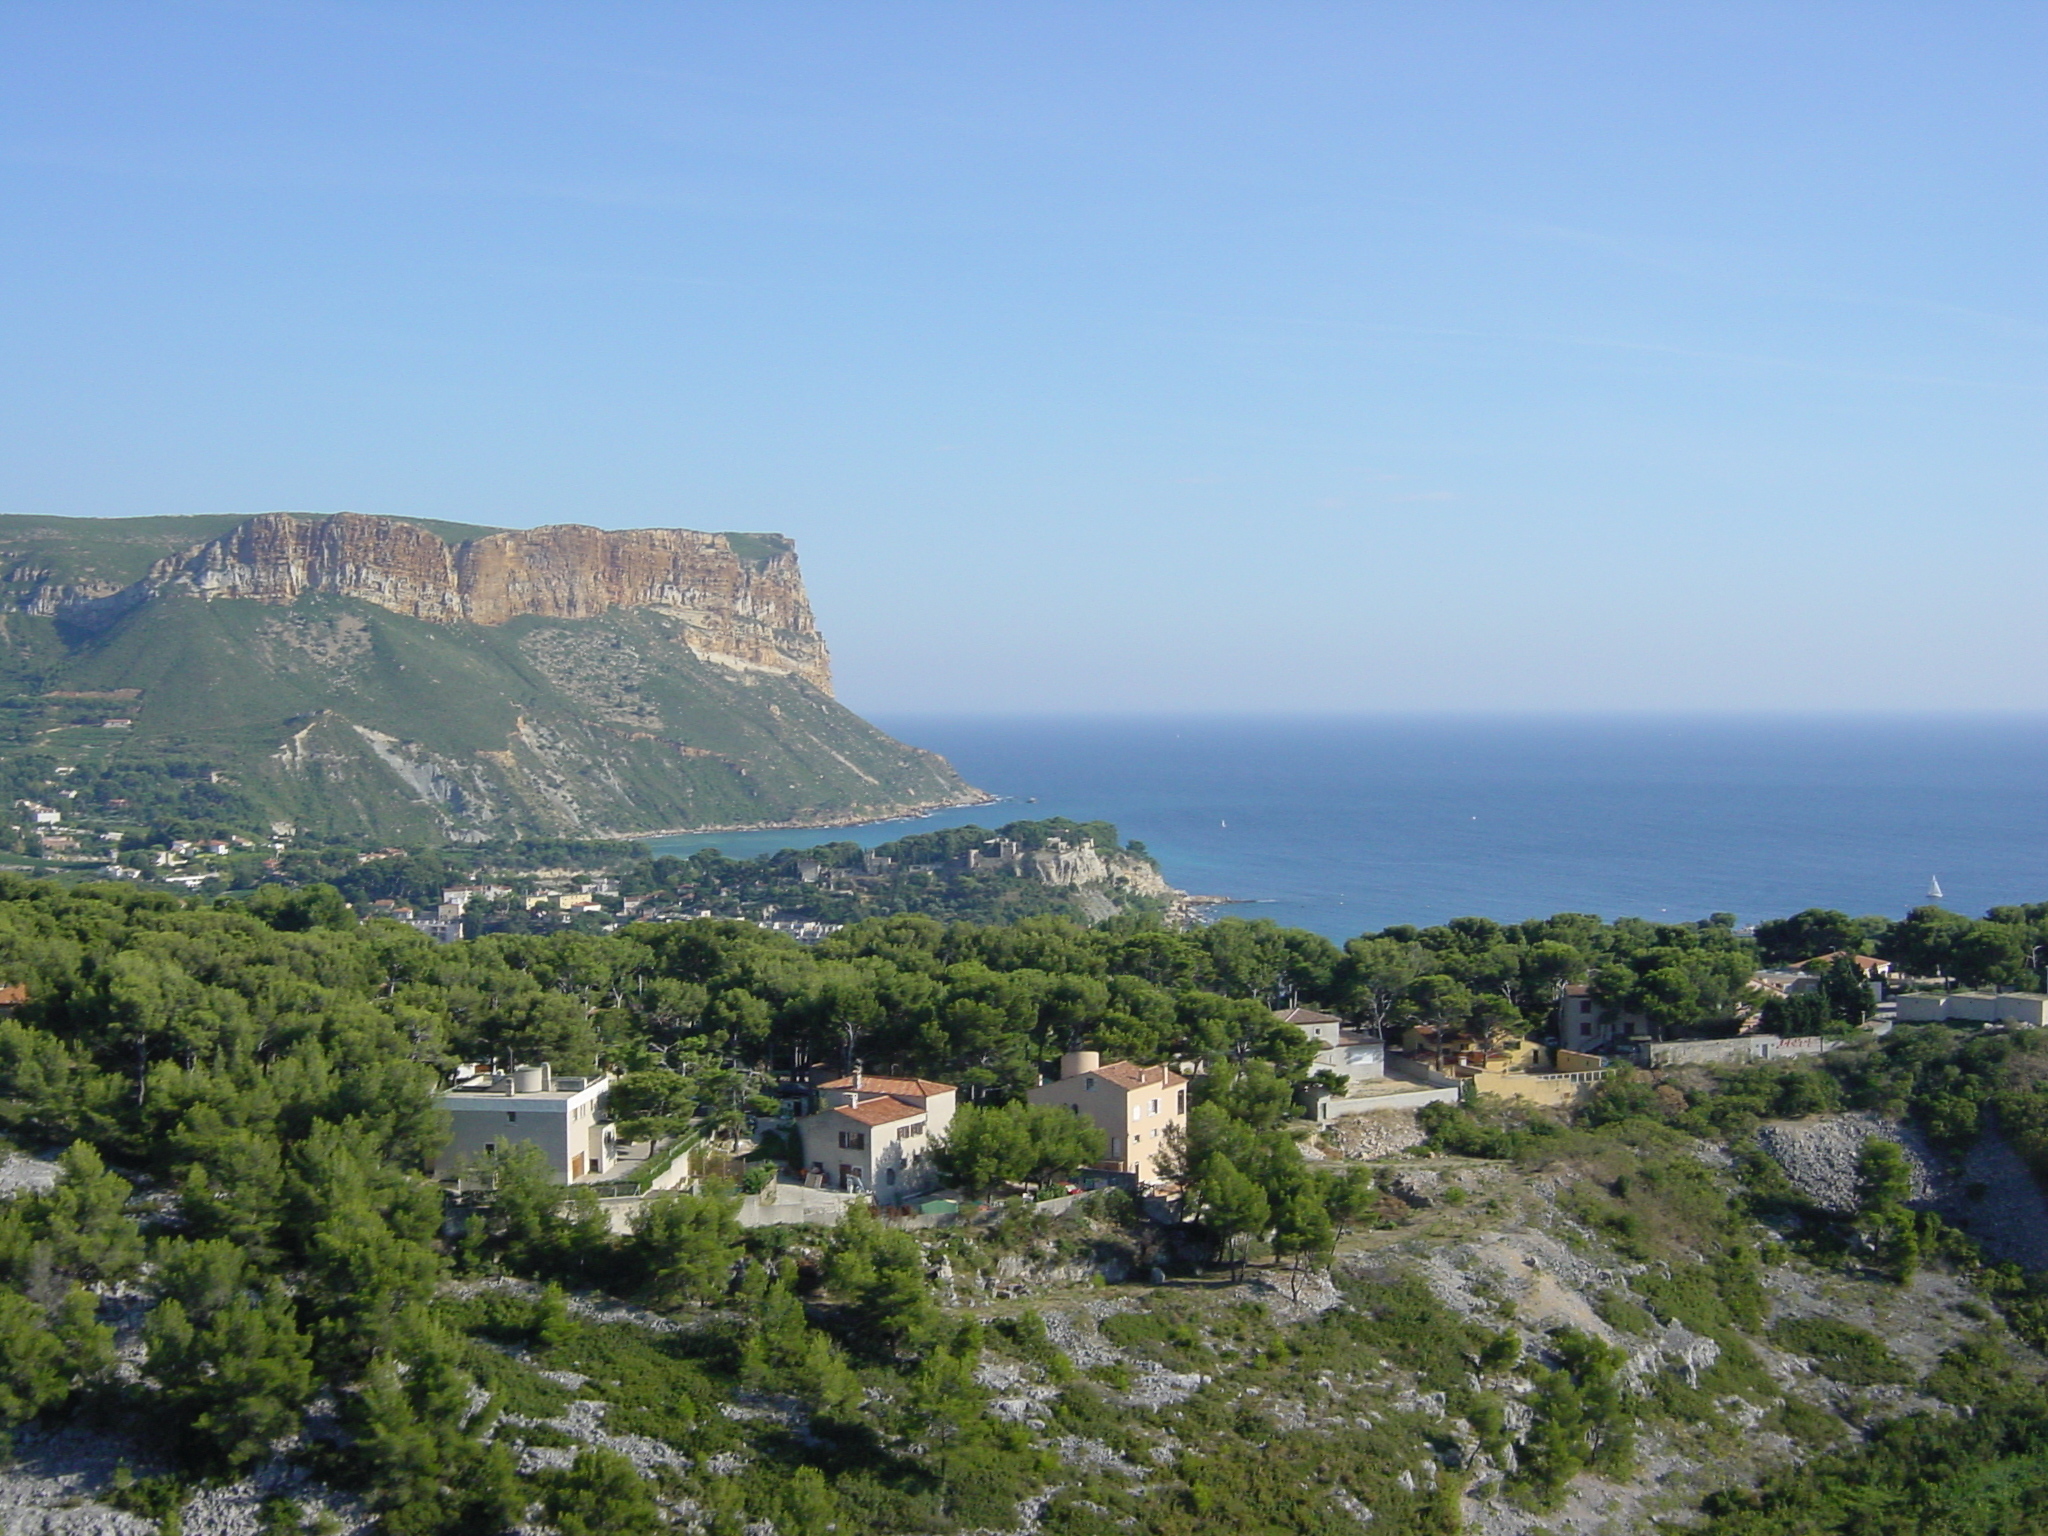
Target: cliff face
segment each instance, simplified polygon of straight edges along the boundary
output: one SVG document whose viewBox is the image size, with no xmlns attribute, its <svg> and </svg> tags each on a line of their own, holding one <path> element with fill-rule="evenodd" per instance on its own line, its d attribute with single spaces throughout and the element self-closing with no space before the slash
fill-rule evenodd
<svg viewBox="0 0 2048 1536">
<path fill-rule="evenodd" d="M 240 598 L 287 605 L 309 591 L 356 598 L 425 622 L 501 625 L 516 618 L 590 619 L 621 608 L 649 608 L 682 622 L 687 649 L 701 659 L 731 668 L 797 677 L 829 694 L 829 656 L 810 609 L 790 542 L 761 535 L 744 555 L 727 535 L 680 530 L 605 531 L 573 524 L 495 533 L 452 546 L 424 528 L 397 520 L 343 513 L 324 518 L 260 514 L 202 547 L 158 561 L 143 586 L 185 585 L 207 598 Z"/>
<path fill-rule="evenodd" d="M 204 786 L 247 804 L 246 817 L 344 837 L 486 839 L 760 825 L 833 825 L 980 799 L 941 759 L 891 739 L 832 699 L 830 668 L 789 540 L 776 535 L 558 526 L 518 532 L 370 517 L 269 514 L 248 518 L 0 519 L 0 702 L 37 752 L 100 762 L 205 764 Z M 120 698 L 118 736 L 101 724 Z"/>
</svg>

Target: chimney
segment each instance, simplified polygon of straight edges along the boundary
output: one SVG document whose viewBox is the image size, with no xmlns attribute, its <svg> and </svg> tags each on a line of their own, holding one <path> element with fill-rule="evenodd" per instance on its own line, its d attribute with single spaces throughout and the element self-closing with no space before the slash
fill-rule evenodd
<svg viewBox="0 0 2048 1536">
<path fill-rule="evenodd" d="M 857 1095 L 862 1091 L 864 1084 L 864 1072 L 861 1064 L 856 1062 L 852 1074 L 852 1090 Z"/>
<path fill-rule="evenodd" d="M 1060 1077 L 1064 1079 L 1100 1069 L 1100 1053 L 1092 1050 L 1070 1050 L 1060 1057 Z"/>
</svg>

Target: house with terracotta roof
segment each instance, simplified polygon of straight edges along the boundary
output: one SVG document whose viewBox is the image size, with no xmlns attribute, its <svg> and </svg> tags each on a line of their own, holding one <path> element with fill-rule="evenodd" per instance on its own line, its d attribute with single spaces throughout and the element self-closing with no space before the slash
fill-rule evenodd
<svg viewBox="0 0 2048 1536">
<path fill-rule="evenodd" d="M 1846 958 L 1851 961 L 1867 983 L 1888 984 L 1896 969 L 1891 962 L 1878 957 L 1835 950 L 1798 963 L 1796 969 L 1809 973 L 1818 973 L 1826 970 L 1835 962 Z"/>
<path fill-rule="evenodd" d="M 899 1204 L 934 1187 L 939 1178 L 930 1153 L 950 1127 L 958 1103 L 956 1086 L 925 1079 L 869 1075 L 857 1068 L 853 1073 L 818 1085 L 819 1109 L 798 1122 L 807 1172 L 828 1188 L 871 1194 L 882 1204 Z"/>
<path fill-rule="evenodd" d="M 1060 1058 L 1060 1077 L 1026 1091 L 1028 1102 L 1063 1106 L 1092 1119 L 1108 1137 L 1108 1157 L 1101 1166 L 1105 1171 L 1134 1174 L 1142 1186 L 1161 1181 L 1158 1159 L 1167 1149 L 1166 1130 L 1173 1126 L 1185 1133 L 1188 1099 L 1186 1078 L 1164 1066 L 1140 1066 L 1125 1060 L 1104 1065 L 1096 1051 L 1069 1051 Z"/>
</svg>

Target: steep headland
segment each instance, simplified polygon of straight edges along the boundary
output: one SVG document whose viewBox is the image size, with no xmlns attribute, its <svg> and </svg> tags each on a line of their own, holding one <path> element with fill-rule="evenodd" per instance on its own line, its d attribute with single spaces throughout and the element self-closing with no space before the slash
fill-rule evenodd
<svg viewBox="0 0 2048 1536">
<path fill-rule="evenodd" d="M 278 513 L 242 519 L 0 519 L 0 620 L 8 639 L 5 711 L 10 755 L 186 764 L 216 790 L 221 813 L 348 836 L 486 838 L 520 835 L 590 835 L 760 823 L 820 825 L 978 799 L 941 759 L 889 739 L 832 698 L 829 652 L 811 612 L 792 543 L 779 535 L 560 527 L 504 531 L 345 514 L 320 517 Z"/>
</svg>

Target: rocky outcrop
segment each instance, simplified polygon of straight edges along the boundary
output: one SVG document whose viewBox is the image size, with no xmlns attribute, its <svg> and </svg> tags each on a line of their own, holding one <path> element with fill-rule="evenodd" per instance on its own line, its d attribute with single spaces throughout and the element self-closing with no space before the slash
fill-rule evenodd
<svg viewBox="0 0 2048 1536">
<path fill-rule="evenodd" d="M 1064 887 L 1107 886 L 1140 895 L 1164 896 L 1176 894 L 1149 860 L 1117 849 L 1103 850 L 1088 844 L 1076 846 L 1058 842 L 1021 854 L 1021 868 L 1033 877 L 1049 885 Z"/>
<path fill-rule="evenodd" d="M 1793 1185 L 1825 1210 L 1844 1215 L 1857 1208 L 1857 1161 L 1866 1142 L 1875 1137 L 1895 1141 L 1904 1153 L 1912 1181 L 1911 1204 L 1934 1210 L 1979 1242 L 1993 1259 L 2016 1262 L 2029 1269 L 2048 1267 L 2048 1198 L 2023 1161 L 1996 1128 L 1988 1129 L 1957 1158 L 1944 1160 L 1915 1126 L 1861 1112 L 1766 1124 L 1757 1131 L 1758 1144 L 1781 1164 Z"/>
<path fill-rule="evenodd" d="M 87 618 L 117 615 L 168 586 L 184 586 L 210 599 L 246 599 L 287 605 L 309 591 L 356 598 L 425 622 L 502 625 L 516 618 L 590 619 L 620 608 L 647 608 L 681 621 L 688 649 L 699 658 L 738 670 L 794 676 L 829 694 L 830 659 L 809 607 L 792 542 L 777 535 L 734 536 L 675 529 L 608 531 L 573 524 L 500 532 L 452 545 L 426 528 L 396 519 L 341 513 L 321 518 L 277 513 L 254 516 L 220 538 L 158 561 L 143 581 L 118 591 L 37 585 L 27 599 L 32 612 Z"/>
</svg>

